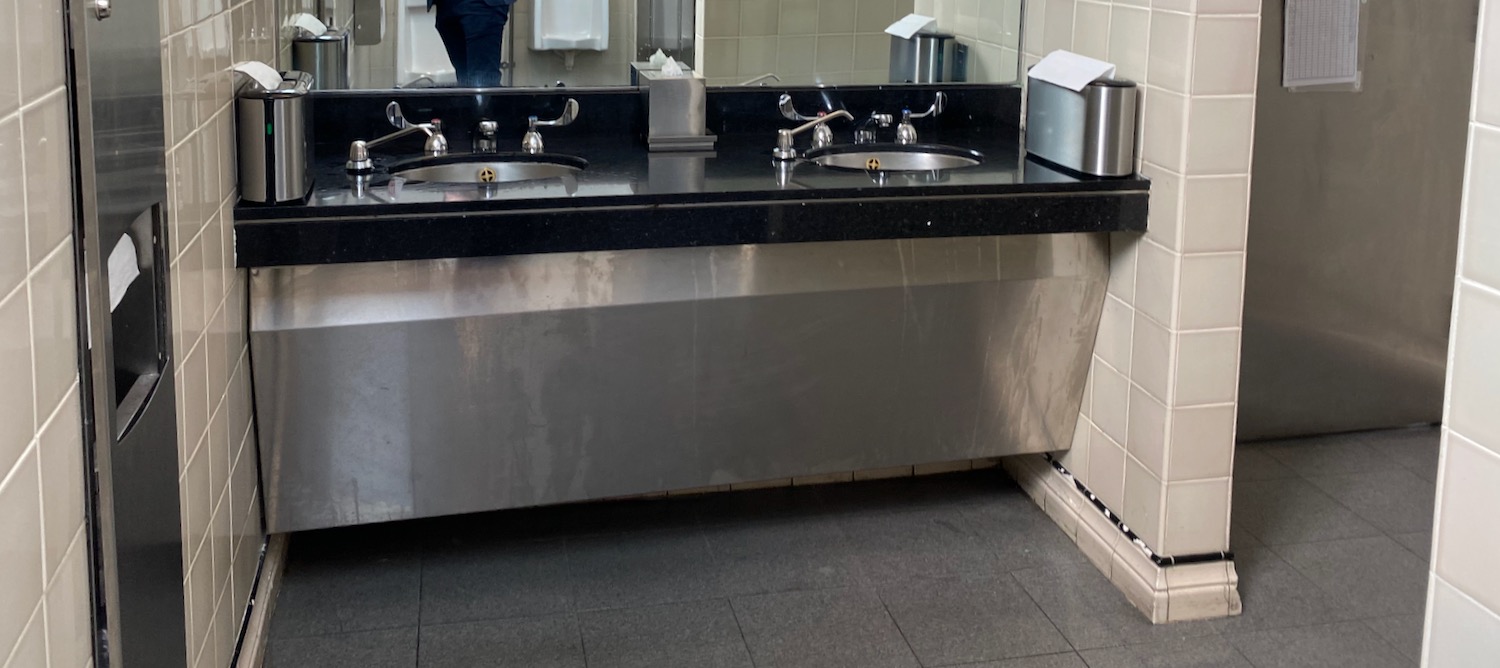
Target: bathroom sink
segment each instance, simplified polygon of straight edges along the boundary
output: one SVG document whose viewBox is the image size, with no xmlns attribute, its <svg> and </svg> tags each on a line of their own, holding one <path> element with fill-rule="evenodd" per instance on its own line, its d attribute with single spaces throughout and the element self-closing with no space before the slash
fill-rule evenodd
<svg viewBox="0 0 1500 668">
<path fill-rule="evenodd" d="M 587 167 L 587 161 L 573 156 L 549 154 L 534 155 L 522 153 L 480 154 L 452 155 L 420 159 L 394 165 L 389 170 L 390 175 L 416 182 L 472 184 L 512 183 L 561 177 L 573 175 Z"/>
<path fill-rule="evenodd" d="M 843 145 L 810 150 L 803 155 L 805 159 L 826 168 L 877 172 L 938 171 L 976 166 L 983 162 L 984 156 L 977 151 L 949 146 L 926 144 L 901 145 L 897 144 L 874 144 L 870 145 Z"/>
</svg>

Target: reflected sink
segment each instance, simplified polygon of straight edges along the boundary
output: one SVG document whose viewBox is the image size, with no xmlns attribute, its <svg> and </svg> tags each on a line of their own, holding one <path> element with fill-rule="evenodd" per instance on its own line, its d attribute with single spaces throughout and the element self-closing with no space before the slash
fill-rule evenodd
<svg viewBox="0 0 1500 668">
<path fill-rule="evenodd" d="M 534 155 L 522 153 L 496 153 L 453 155 L 420 159 L 391 166 L 389 174 L 415 182 L 466 184 L 491 184 L 520 182 L 570 176 L 584 169 L 588 165 L 585 160 L 573 156 L 549 154 Z"/>
<path fill-rule="evenodd" d="M 842 145 L 810 150 L 803 155 L 805 159 L 826 168 L 875 172 L 892 172 L 915 171 L 927 172 L 972 167 L 983 163 L 984 156 L 977 151 L 949 146 L 926 144 L 901 145 L 897 144 L 872 144 L 868 145 Z"/>
</svg>

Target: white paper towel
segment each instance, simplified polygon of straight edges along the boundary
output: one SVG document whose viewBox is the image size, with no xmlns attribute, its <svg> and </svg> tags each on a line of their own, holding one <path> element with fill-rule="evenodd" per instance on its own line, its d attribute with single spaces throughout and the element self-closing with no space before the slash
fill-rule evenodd
<svg viewBox="0 0 1500 668">
<path fill-rule="evenodd" d="M 937 22 L 936 18 L 917 14 L 910 14 L 891 25 L 884 32 L 905 39 L 910 39 L 917 34 L 935 29 Z"/>
<path fill-rule="evenodd" d="M 679 62 L 669 56 L 667 60 L 662 66 L 661 72 L 664 77 L 682 77 L 684 74 L 684 69 Z"/>
<path fill-rule="evenodd" d="M 1113 78 L 1117 69 L 1115 65 L 1067 51 L 1059 50 L 1051 53 L 1031 68 L 1028 76 L 1079 92 L 1098 78 Z"/>
<path fill-rule="evenodd" d="M 136 248 L 130 236 L 125 234 L 108 256 L 107 269 L 109 284 L 109 307 L 112 313 L 123 299 L 129 287 L 140 274 Z"/>
<path fill-rule="evenodd" d="M 323 22 L 313 15 L 306 13 L 300 13 L 290 17 L 290 24 L 314 36 L 320 36 L 326 33 L 328 28 Z"/>
<path fill-rule="evenodd" d="M 245 74 L 251 77 L 265 90 L 273 90 L 280 87 L 282 80 L 281 74 L 275 69 L 263 63 L 255 61 L 241 61 L 233 65 L 231 69 Z"/>
</svg>

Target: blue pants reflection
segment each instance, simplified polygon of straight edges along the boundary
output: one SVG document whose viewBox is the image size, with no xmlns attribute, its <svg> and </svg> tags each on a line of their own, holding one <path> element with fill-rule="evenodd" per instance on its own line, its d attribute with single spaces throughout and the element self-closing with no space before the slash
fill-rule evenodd
<svg viewBox="0 0 1500 668">
<path fill-rule="evenodd" d="M 493 87 L 501 84 L 501 50 L 504 28 L 507 22 L 510 6 L 493 0 L 439 0 L 436 4 L 437 9 L 436 26 L 457 76 L 459 85 L 467 87 Z"/>
</svg>

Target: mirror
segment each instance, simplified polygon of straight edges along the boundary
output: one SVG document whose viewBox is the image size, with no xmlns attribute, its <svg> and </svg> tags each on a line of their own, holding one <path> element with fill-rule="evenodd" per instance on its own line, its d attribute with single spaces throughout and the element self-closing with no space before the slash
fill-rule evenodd
<svg viewBox="0 0 1500 668">
<path fill-rule="evenodd" d="M 346 68 L 349 88 L 374 89 L 499 85 L 517 87 L 556 86 L 587 87 L 631 85 L 632 62 L 642 65 L 658 50 L 694 68 L 713 86 L 758 85 L 785 86 L 873 84 L 943 81 L 1009 84 L 1019 80 L 1022 0 L 484 0 L 439 0 L 429 12 L 427 0 L 276 0 L 283 23 L 280 68 Z M 937 30 L 952 36 L 898 44 L 883 30 L 911 12 L 937 18 Z M 344 33 L 344 38 L 315 41 L 293 25 L 294 16 L 306 13 Z M 498 52 L 481 38 L 477 40 L 479 56 L 471 59 L 462 34 L 464 30 L 501 34 Z M 462 75 L 453 62 L 476 62 Z M 347 42 L 347 63 L 338 61 L 343 41 Z"/>
</svg>

